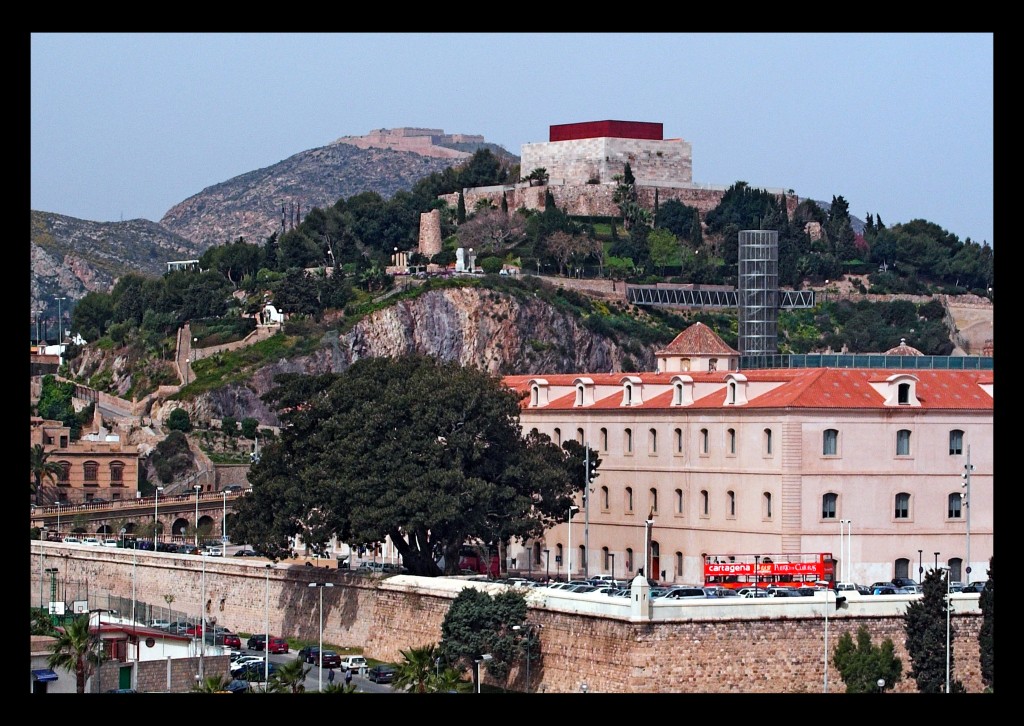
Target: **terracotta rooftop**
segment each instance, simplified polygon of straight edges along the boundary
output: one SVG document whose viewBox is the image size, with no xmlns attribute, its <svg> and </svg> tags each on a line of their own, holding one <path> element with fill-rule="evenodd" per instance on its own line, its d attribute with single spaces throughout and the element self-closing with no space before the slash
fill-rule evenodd
<svg viewBox="0 0 1024 726">
<path fill-rule="evenodd" d="M 905 338 L 901 338 L 900 345 L 890 349 L 883 354 L 897 356 L 901 355 L 912 356 L 923 356 L 922 352 L 915 348 L 906 344 Z"/>
<path fill-rule="evenodd" d="M 726 344 L 716 333 L 703 323 L 696 322 L 684 330 L 664 349 L 656 352 L 655 356 L 674 355 L 682 355 L 686 356 L 699 355 L 711 355 L 738 356 L 739 352 Z"/>
</svg>

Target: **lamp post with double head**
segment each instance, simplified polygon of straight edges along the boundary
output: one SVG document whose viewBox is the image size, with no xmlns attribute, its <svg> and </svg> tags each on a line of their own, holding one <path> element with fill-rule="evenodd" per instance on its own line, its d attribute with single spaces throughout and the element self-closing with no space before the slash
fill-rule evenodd
<svg viewBox="0 0 1024 726">
<path fill-rule="evenodd" d="M 971 464 L 970 449 L 970 445 L 968 445 L 966 451 L 966 462 L 964 466 L 964 473 L 961 475 L 964 481 L 962 486 L 965 490 L 961 496 L 965 509 L 966 523 L 966 557 L 965 580 L 968 585 L 971 581 L 970 524 L 971 484 L 971 473 L 975 467 Z"/>
<path fill-rule="evenodd" d="M 531 686 L 530 672 L 531 650 L 532 639 L 537 625 L 533 623 L 523 623 L 520 625 L 515 625 L 511 628 L 515 631 L 527 629 L 526 642 L 526 682 L 525 689 L 528 694 Z"/>
<path fill-rule="evenodd" d="M 322 692 L 323 644 L 323 589 L 333 587 L 333 583 L 311 582 L 307 587 L 319 589 L 319 647 L 317 655 L 318 661 L 318 692 Z"/>
<path fill-rule="evenodd" d="M 567 560 L 567 581 L 572 581 L 572 565 L 571 522 L 573 514 L 577 511 L 579 511 L 579 507 L 575 505 L 570 505 L 568 511 L 567 523 L 568 531 Z"/>
</svg>

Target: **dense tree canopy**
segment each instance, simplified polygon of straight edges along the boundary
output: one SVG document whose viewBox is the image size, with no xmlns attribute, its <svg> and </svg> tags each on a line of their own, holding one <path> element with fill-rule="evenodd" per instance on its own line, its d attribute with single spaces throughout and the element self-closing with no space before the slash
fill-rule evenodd
<svg viewBox="0 0 1024 726">
<path fill-rule="evenodd" d="M 923 593 L 921 599 L 914 600 L 908 605 L 904 620 L 906 635 L 905 646 L 913 665 L 908 675 L 916 681 L 920 693 L 944 693 L 946 689 L 946 675 L 954 673 L 956 628 L 954 624 L 948 625 L 948 654 L 947 649 L 947 584 L 948 570 L 934 569 L 928 571 L 922 583 Z M 950 693 L 964 692 L 964 684 L 950 675 Z"/>
<path fill-rule="evenodd" d="M 288 538 L 298 534 L 320 553 L 332 535 L 352 544 L 367 544 L 391 538 L 410 573 L 441 575 L 437 562 L 443 557 L 446 571 L 457 572 L 460 546 L 469 541 L 500 543 L 537 536 L 557 522 L 581 484 L 582 448 L 561 449 L 537 431 L 522 437 L 518 421 L 518 400 L 498 379 L 455 363 L 440 363 L 429 357 L 360 359 L 342 374 L 280 376 L 265 400 L 278 408 L 286 425 L 279 440 L 266 446 L 249 474 L 253 492 L 239 502 L 237 536 L 277 558 L 288 553 Z"/>
</svg>

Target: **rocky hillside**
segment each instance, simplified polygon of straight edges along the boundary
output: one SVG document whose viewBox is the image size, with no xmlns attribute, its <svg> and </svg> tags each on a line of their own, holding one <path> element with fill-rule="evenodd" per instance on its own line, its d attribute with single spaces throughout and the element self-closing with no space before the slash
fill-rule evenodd
<svg viewBox="0 0 1024 726">
<path fill-rule="evenodd" d="M 156 275 L 166 273 L 166 262 L 172 260 L 195 259 L 200 251 L 198 245 L 169 231 L 157 223 L 141 219 L 110 223 L 98 223 L 46 212 L 32 211 L 30 217 L 30 294 L 32 311 L 54 308 L 49 316 L 55 318 L 56 306 L 52 299 L 60 295 L 76 302 L 89 291 L 108 292 L 119 277 L 129 272 Z"/>
<path fill-rule="evenodd" d="M 161 422 L 174 407 L 185 406 L 195 422 L 232 416 L 239 420 L 252 416 L 265 425 L 278 425 L 277 417 L 259 398 L 273 387 L 273 378 L 280 373 L 301 373 L 314 374 L 343 371 L 356 359 L 417 353 L 480 368 L 495 375 L 589 371 L 604 372 L 655 368 L 654 347 L 630 343 L 628 351 L 612 340 L 584 328 L 580 319 L 535 297 L 520 298 L 480 288 L 459 288 L 430 291 L 412 300 L 403 300 L 366 318 L 343 335 L 328 332 L 318 350 L 310 355 L 280 360 L 251 372 L 244 384 L 234 384 L 205 394 L 195 401 L 174 401 L 153 407 L 152 418 Z"/>
<path fill-rule="evenodd" d="M 249 242 L 261 241 L 282 226 L 282 207 L 290 229 L 293 216 L 299 219 L 315 206 L 325 207 L 362 192 L 375 192 L 388 199 L 399 190 L 409 190 L 418 180 L 457 164 L 481 146 L 514 160 L 518 159 L 499 147 L 485 142 L 452 144 L 442 147 L 448 153 L 439 157 L 427 145 L 421 152 L 375 147 L 370 137 L 345 137 L 323 147 L 303 151 L 273 165 L 241 175 L 204 189 L 171 208 L 158 223 L 141 219 L 114 223 L 93 222 L 43 211 L 33 211 L 30 236 L 31 275 L 30 310 L 44 310 L 44 317 L 56 318 L 55 297 L 66 297 L 72 304 L 90 291 L 108 292 L 118 277 L 129 271 L 159 275 L 165 273 L 167 261 L 197 258 L 207 248 L 244 237 Z M 364 149 L 354 144 L 364 138 L 370 139 Z"/>
</svg>

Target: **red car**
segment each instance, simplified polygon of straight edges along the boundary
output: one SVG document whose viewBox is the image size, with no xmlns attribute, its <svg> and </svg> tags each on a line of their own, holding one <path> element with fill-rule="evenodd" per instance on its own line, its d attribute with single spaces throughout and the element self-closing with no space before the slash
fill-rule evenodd
<svg viewBox="0 0 1024 726">
<path fill-rule="evenodd" d="M 286 639 L 279 637 L 270 637 L 268 651 L 271 654 L 285 654 L 289 653 L 289 646 Z"/>
</svg>

